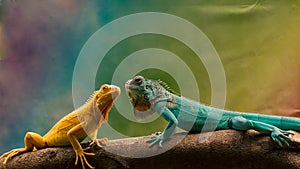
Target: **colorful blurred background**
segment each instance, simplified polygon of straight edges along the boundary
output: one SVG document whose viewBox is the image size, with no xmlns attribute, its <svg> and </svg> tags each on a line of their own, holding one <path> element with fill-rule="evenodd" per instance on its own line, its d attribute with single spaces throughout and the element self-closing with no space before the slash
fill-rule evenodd
<svg viewBox="0 0 300 169">
<path fill-rule="evenodd" d="M 227 82 L 226 109 L 249 112 L 253 112 L 300 117 L 299 109 L 300 105 L 300 66 L 300 0 L 291 1 L 283 0 L 253 0 L 237 1 L 233 0 L 221 1 L 217 0 L 205 1 L 192 0 L 180 1 L 164 1 L 154 0 L 150 1 L 94 0 L 87 1 L 73 0 L 51 0 L 47 1 L 31 0 L 0 0 L 0 146 L 0 154 L 13 148 L 23 147 L 23 137 L 28 130 L 44 135 L 56 121 L 73 110 L 72 89 L 72 78 L 75 63 L 81 49 L 91 35 L 106 24 L 123 16 L 140 12 L 162 12 L 178 16 L 187 20 L 195 25 L 206 34 L 216 48 L 224 67 Z M 189 89 L 200 91 L 201 95 L 200 101 L 206 104 L 210 104 L 211 98 L 211 86 L 208 75 L 201 61 L 194 52 L 181 42 L 166 36 L 151 34 L 135 36 L 125 39 L 113 47 L 107 54 L 99 66 L 95 84 L 97 90 L 101 84 L 110 83 L 115 69 L 122 60 L 135 51 L 147 48 L 161 48 L 172 52 L 181 58 L 192 70 L 196 78 L 199 89 Z M 109 125 L 124 135 L 129 136 L 148 135 L 158 130 L 162 131 L 165 125 L 165 121 L 160 119 L 147 123 L 139 123 L 131 121 L 121 115 L 114 107 L 109 116 Z M 150 78 L 161 79 L 168 83 L 170 87 L 180 93 L 178 85 L 169 73 L 155 69 L 147 69 L 138 73 Z M 100 132 L 112 139 L 117 138 L 100 129 Z M 121 87 L 124 95 L 124 86 Z"/>
</svg>

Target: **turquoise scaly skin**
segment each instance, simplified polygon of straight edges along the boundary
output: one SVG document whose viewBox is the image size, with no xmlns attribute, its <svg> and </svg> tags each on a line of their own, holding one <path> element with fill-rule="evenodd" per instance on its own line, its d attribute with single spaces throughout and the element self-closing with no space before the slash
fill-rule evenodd
<svg viewBox="0 0 300 169">
<path fill-rule="evenodd" d="M 169 122 L 161 134 L 152 137 L 146 142 L 150 143 L 150 147 L 157 144 L 161 147 L 163 142 L 170 137 L 175 130 L 176 127 L 192 132 L 201 132 L 202 129 L 208 117 L 210 123 L 216 123 L 218 127 L 214 130 L 236 129 L 234 130 L 246 130 L 253 129 L 262 133 L 269 134 L 274 141 L 280 146 L 286 145 L 289 146 L 289 142 L 294 142 L 288 135 L 294 133 L 286 130 L 293 130 L 300 131 L 300 119 L 298 118 L 267 115 L 252 113 L 246 113 L 223 110 L 204 105 L 186 98 L 173 94 L 172 92 L 161 85 L 161 82 L 153 80 L 147 79 L 141 76 L 137 76 L 132 79 L 128 80 L 125 85 L 126 91 L 130 99 L 136 119 L 141 120 L 151 115 L 156 112 Z M 221 116 L 221 118 L 213 118 L 217 115 Z"/>
</svg>

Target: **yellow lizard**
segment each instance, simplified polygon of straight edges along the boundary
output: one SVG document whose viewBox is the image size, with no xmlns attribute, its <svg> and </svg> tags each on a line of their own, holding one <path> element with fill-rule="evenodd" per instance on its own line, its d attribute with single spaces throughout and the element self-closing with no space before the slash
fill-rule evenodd
<svg viewBox="0 0 300 169">
<path fill-rule="evenodd" d="M 78 162 L 78 157 L 81 161 L 82 167 L 84 169 L 86 164 L 90 168 L 94 168 L 88 162 L 85 155 L 96 155 L 93 153 L 84 152 L 90 147 L 83 149 L 79 143 L 82 141 L 89 135 L 92 141 L 90 145 L 94 143 L 101 147 L 97 139 L 97 133 L 102 123 L 108 120 L 108 114 L 113 105 L 114 100 L 120 95 L 120 88 L 116 86 L 112 85 L 105 85 L 107 84 L 101 86 L 99 90 L 95 92 L 85 104 L 64 117 L 55 124 L 44 136 L 31 132 L 27 132 L 25 136 L 24 141 L 25 147 L 23 148 L 15 149 L 3 154 L 0 159 L 5 158 L 3 165 L 5 166 L 9 159 L 10 159 L 17 155 L 25 152 L 34 151 L 38 149 L 49 147 L 62 146 L 72 145 L 74 151 L 76 155 L 75 166 Z M 108 138 L 104 138 L 99 140 L 105 142 Z"/>
</svg>

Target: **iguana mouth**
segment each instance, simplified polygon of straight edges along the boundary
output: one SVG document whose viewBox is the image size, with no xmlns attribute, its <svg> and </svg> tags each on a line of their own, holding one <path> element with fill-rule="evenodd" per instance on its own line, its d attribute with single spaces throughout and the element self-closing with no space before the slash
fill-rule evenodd
<svg viewBox="0 0 300 169">
<path fill-rule="evenodd" d="M 114 85 L 111 85 L 112 93 L 111 91 L 112 100 L 114 100 L 120 95 L 121 91 L 119 87 Z"/>
<path fill-rule="evenodd" d="M 133 91 L 131 90 L 138 90 L 139 88 L 139 86 L 137 86 L 134 84 L 132 84 L 132 79 L 128 80 L 125 84 L 125 87 L 127 95 L 129 96 L 130 99 L 131 97 L 131 103 L 133 98 L 135 101 L 137 99 L 134 99 L 136 97 Z"/>
<path fill-rule="evenodd" d="M 128 80 L 125 84 L 125 88 L 127 93 L 129 93 L 127 92 L 131 90 L 135 90 L 139 89 L 139 86 L 137 84 L 133 84 L 132 80 Z"/>
<path fill-rule="evenodd" d="M 128 80 L 125 84 L 126 93 L 129 93 L 130 91 L 130 86 L 131 80 Z"/>
</svg>

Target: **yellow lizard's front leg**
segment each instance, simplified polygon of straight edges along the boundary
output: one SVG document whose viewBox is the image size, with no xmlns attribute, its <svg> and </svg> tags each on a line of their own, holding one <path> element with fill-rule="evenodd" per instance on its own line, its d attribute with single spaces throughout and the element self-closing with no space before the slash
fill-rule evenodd
<svg viewBox="0 0 300 169">
<path fill-rule="evenodd" d="M 39 149 L 47 146 L 46 142 L 44 138 L 38 134 L 31 132 L 27 132 L 24 138 L 24 142 L 25 146 L 24 148 L 15 149 L 3 154 L 0 158 L 0 159 L 5 158 L 3 164 L 5 167 L 8 161 L 9 160 L 14 157 L 25 152 L 33 151 L 34 148 Z"/>
<path fill-rule="evenodd" d="M 88 153 L 83 151 L 87 149 L 84 149 L 82 148 L 79 142 L 76 137 L 76 136 L 80 135 L 85 132 L 81 124 L 78 124 L 68 131 L 67 134 L 69 140 L 75 152 L 76 156 L 75 165 L 77 165 L 78 161 L 78 156 L 80 159 L 82 164 L 82 168 L 85 169 L 84 164 L 85 164 L 90 168 L 94 168 L 93 166 L 89 164 L 85 156 L 86 155 L 96 155 L 93 153 Z M 90 147 L 86 148 L 89 149 L 89 148 Z"/>
</svg>

